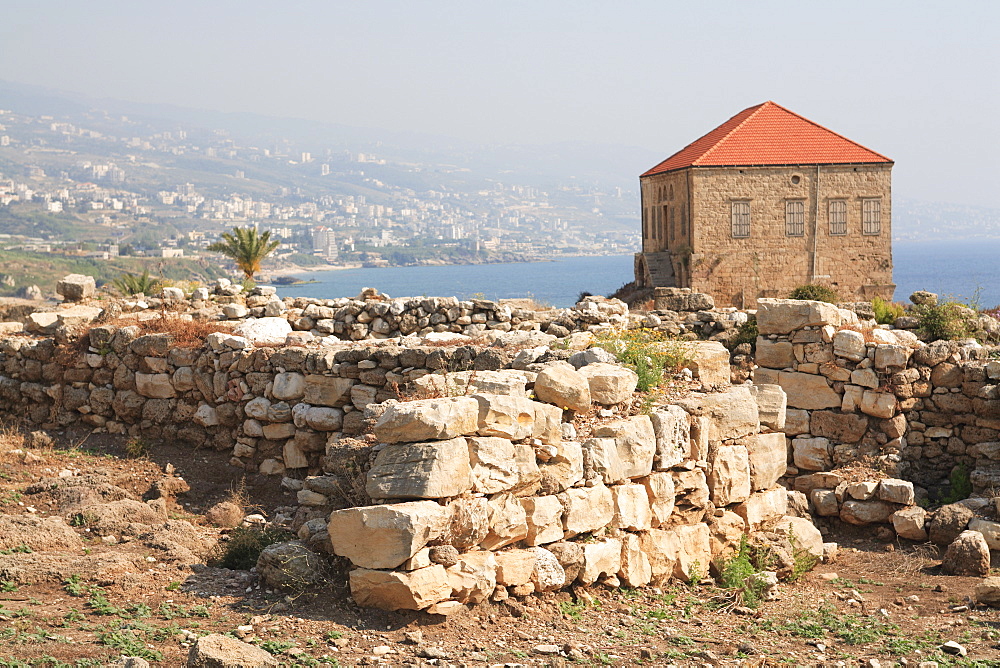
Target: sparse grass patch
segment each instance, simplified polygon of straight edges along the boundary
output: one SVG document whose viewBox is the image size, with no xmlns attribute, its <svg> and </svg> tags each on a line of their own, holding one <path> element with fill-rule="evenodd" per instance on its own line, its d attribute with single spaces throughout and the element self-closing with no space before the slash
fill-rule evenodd
<svg viewBox="0 0 1000 668">
<path fill-rule="evenodd" d="M 886 301 L 876 296 L 871 302 L 876 322 L 883 324 L 893 324 L 895 320 L 905 314 L 905 308 L 903 304 Z"/>
</svg>

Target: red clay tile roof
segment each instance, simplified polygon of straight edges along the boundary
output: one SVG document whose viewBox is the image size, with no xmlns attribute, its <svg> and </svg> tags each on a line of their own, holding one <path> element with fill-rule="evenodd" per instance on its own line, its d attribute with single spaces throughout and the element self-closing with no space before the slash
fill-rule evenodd
<svg viewBox="0 0 1000 668">
<path fill-rule="evenodd" d="M 868 149 L 771 101 L 767 101 L 743 111 L 641 175 L 644 177 L 693 166 L 733 166 L 823 164 L 892 163 L 891 159 Z"/>
</svg>

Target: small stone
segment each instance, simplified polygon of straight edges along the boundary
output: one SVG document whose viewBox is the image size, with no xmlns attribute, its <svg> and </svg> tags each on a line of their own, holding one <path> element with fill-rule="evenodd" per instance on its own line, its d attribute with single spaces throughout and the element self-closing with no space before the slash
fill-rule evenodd
<svg viewBox="0 0 1000 668">
<path fill-rule="evenodd" d="M 831 581 L 839 579 L 838 573 L 832 572 L 830 573 L 823 573 L 819 575 L 820 579 L 827 581 Z"/>
<path fill-rule="evenodd" d="M 966 656 L 967 652 L 966 648 L 960 644 L 954 641 L 949 641 L 940 646 L 940 649 L 944 652 L 948 654 L 960 656 Z"/>
<path fill-rule="evenodd" d="M 559 654 L 560 650 L 560 646 L 553 644 L 545 644 L 541 645 L 537 645 L 532 649 L 533 653 L 541 655 L 555 655 Z"/>
</svg>

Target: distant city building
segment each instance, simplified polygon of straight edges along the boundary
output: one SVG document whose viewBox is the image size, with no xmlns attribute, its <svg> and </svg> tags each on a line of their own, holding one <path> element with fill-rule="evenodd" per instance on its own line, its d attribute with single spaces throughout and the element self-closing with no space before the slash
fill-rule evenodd
<svg viewBox="0 0 1000 668">
<path fill-rule="evenodd" d="M 313 228 L 312 233 L 313 253 L 333 262 L 338 258 L 338 250 L 336 244 L 336 237 L 333 229 L 323 226 Z"/>
<path fill-rule="evenodd" d="M 712 294 L 718 304 L 752 308 L 760 297 L 786 297 L 797 285 L 820 284 L 833 288 L 843 300 L 871 300 L 875 295 L 889 300 L 893 296 L 891 238 L 891 172 L 893 161 L 770 101 L 743 111 L 640 176 L 642 211 L 642 252 L 635 255 L 635 277 L 639 287 L 682 287 Z"/>
</svg>

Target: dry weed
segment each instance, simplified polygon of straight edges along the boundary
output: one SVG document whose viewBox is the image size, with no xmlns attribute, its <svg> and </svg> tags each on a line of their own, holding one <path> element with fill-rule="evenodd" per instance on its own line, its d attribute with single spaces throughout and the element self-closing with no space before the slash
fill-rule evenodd
<svg viewBox="0 0 1000 668">
<path fill-rule="evenodd" d="M 4 454 L 8 453 L 12 450 L 25 448 L 26 438 L 25 434 L 19 429 L 12 425 L 5 423 L 0 423 L 0 453 Z"/>
</svg>

